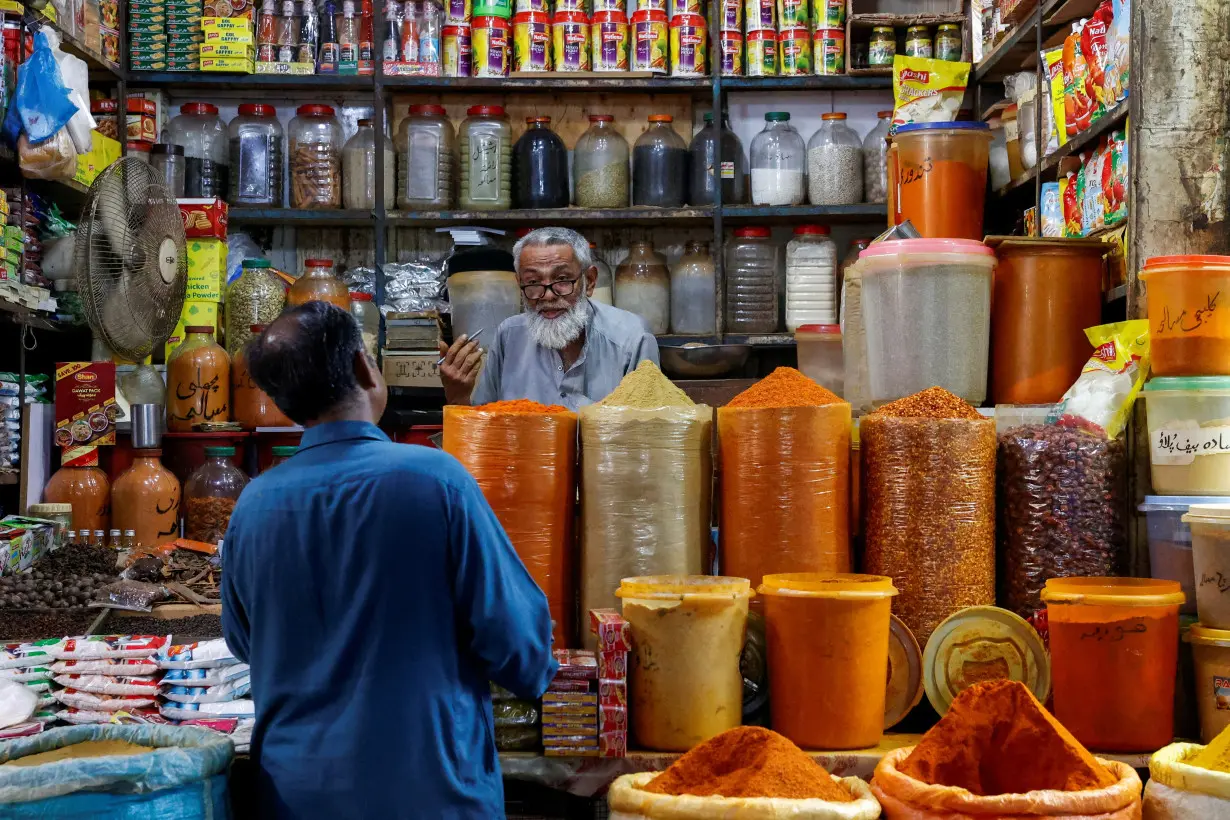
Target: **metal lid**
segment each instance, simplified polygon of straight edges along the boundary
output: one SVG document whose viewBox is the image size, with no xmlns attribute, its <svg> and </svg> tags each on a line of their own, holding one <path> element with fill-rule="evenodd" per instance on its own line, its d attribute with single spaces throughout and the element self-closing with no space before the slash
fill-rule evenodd
<svg viewBox="0 0 1230 820">
<path fill-rule="evenodd" d="M 767 112 L 764 117 L 765 121 L 770 122 L 786 122 L 790 120 L 790 114 L 787 112 Z"/>
<path fill-rule="evenodd" d="M 289 457 L 295 455 L 299 448 L 295 445 L 279 445 L 271 448 L 272 455 L 276 457 Z"/>
<path fill-rule="evenodd" d="M 205 456 L 212 456 L 216 457 L 221 456 L 234 456 L 236 451 L 235 447 L 231 446 L 205 446 L 204 450 Z"/>
<path fill-rule="evenodd" d="M 1048 603 L 1130 607 L 1178 606 L 1184 603 L 1186 598 L 1178 581 L 1138 578 L 1100 577 L 1080 577 L 1076 578 L 1055 578 L 1048 580 L 1041 594 L 1042 601 Z"/>
<path fill-rule="evenodd" d="M 889 652 L 889 666 L 886 690 L 884 724 L 886 730 L 896 725 L 916 706 L 920 703 L 924 693 L 924 685 L 922 675 L 922 654 L 915 637 L 909 628 L 896 615 L 890 615 Z"/>
<path fill-rule="evenodd" d="M 27 513 L 31 516 L 38 517 L 42 514 L 47 515 L 72 513 L 72 505 L 68 503 L 49 503 L 30 504 L 27 509 Z"/>
<path fill-rule="evenodd" d="M 831 112 L 822 114 L 822 121 L 843 121 L 847 119 L 847 114 L 840 112 Z"/>
<path fill-rule="evenodd" d="M 270 260 L 262 258 L 251 258 L 242 260 L 242 268 L 250 268 L 265 269 L 272 268 L 272 264 Z"/>
</svg>

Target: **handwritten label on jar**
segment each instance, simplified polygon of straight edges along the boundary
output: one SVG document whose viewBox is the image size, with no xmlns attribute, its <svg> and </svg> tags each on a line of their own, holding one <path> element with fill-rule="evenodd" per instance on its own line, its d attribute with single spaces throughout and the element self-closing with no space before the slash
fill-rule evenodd
<svg viewBox="0 0 1230 820">
<path fill-rule="evenodd" d="M 1230 578 L 1228 578 L 1221 572 L 1215 572 L 1213 573 L 1202 573 L 1199 582 L 1199 587 L 1215 586 L 1218 592 L 1223 594 L 1230 590 Z"/>
<path fill-rule="evenodd" d="M 1220 295 L 1220 291 L 1206 295 L 1203 306 L 1197 307 L 1179 307 L 1173 308 L 1169 305 L 1163 308 L 1162 316 L 1155 328 L 1155 334 L 1159 336 L 1184 334 L 1205 335 L 1223 335 L 1224 331 L 1214 321 Z"/>
<path fill-rule="evenodd" d="M 494 202 L 500 199 L 501 158 L 500 153 L 501 140 L 497 135 L 473 135 L 470 140 L 470 199 L 476 201 Z"/>
<path fill-rule="evenodd" d="M 1137 620 L 1112 624 L 1100 625 L 1090 630 L 1081 633 L 1080 637 L 1081 641 L 1090 640 L 1101 642 L 1121 642 L 1130 638 L 1134 635 L 1148 633 L 1148 625 L 1142 620 Z"/>
<path fill-rule="evenodd" d="M 1156 465 L 1191 465 L 1197 456 L 1230 455 L 1230 426 L 1218 425 L 1201 427 L 1193 420 L 1168 422 L 1166 427 L 1151 432 L 1151 462 Z"/>
</svg>

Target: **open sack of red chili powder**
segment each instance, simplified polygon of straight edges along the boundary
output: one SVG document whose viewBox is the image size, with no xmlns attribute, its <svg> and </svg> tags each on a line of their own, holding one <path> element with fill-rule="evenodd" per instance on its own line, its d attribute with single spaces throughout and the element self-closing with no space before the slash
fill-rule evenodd
<svg viewBox="0 0 1230 820">
<path fill-rule="evenodd" d="M 836 778 L 785 737 L 762 727 L 741 726 L 722 733 L 694 747 L 662 773 L 639 773 L 618 778 L 607 793 L 611 820 L 709 820 L 720 817 L 737 817 L 743 820 L 874 820 L 880 816 L 880 806 L 866 784 L 857 778 Z"/>
<path fill-rule="evenodd" d="M 977 684 L 960 693 L 943 719 L 925 734 L 917 746 L 891 751 L 876 768 L 871 788 L 883 807 L 886 820 L 967 820 L 981 817 L 1014 820 L 1036 817 L 1061 817 L 1067 820 L 1138 820 L 1141 816 L 1141 781 L 1133 768 L 1122 763 L 1094 758 L 1035 698 L 1026 686 L 1018 682 L 1000 680 Z"/>
</svg>

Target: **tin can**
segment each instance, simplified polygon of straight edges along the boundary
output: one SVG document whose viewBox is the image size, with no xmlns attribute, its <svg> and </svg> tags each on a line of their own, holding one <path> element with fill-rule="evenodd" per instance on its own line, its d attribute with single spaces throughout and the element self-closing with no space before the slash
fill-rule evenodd
<svg viewBox="0 0 1230 820">
<path fill-rule="evenodd" d="M 471 0 L 449 0 L 446 4 L 446 14 L 447 22 L 452 23 L 463 23 L 468 24 L 472 16 Z"/>
<path fill-rule="evenodd" d="M 593 0 L 593 6 L 594 14 L 605 12 L 615 12 L 624 14 L 626 20 L 627 18 L 627 7 L 626 0 Z"/>
<path fill-rule="evenodd" d="M 631 57 L 633 70 L 665 74 L 669 71 L 668 62 L 669 42 L 667 16 L 665 9 L 640 9 L 632 16 L 632 27 L 633 49 Z"/>
<path fill-rule="evenodd" d="M 647 10 L 656 11 L 660 10 L 664 12 L 667 10 L 667 0 L 636 0 L 636 11 Z M 636 22 L 633 19 L 633 24 Z"/>
<path fill-rule="evenodd" d="M 552 21 L 551 31 L 555 72 L 590 71 L 589 18 L 581 11 L 558 11 Z"/>
<path fill-rule="evenodd" d="M 768 30 L 749 31 L 746 37 L 746 56 L 745 63 L 747 76 L 777 76 L 778 70 L 776 31 Z"/>
<path fill-rule="evenodd" d="M 743 10 L 744 0 L 721 0 L 721 26 L 723 31 L 736 31 L 741 34 L 743 30 Z"/>
<path fill-rule="evenodd" d="M 627 71 L 629 66 L 629 25 L 626 15 L 617 11 L 601 11 L 594 14 L 591 31 L 592 57 L 593 70 L 597 72 L 614 71 Z"/>
<path fill-rule="evenodd" d="M 668 0 L 668 16 L 673 21 L 676 16 L 683 14 L 693 14 L 702 15 L 701 0 Z"/>
<path fill-rule="evenodd" d="M 536 12 L 550 14 L 549 0 L 516 0 L 515 5 L 514 20 L 516 14 L 520 14 L 526 12 Z"/>
<path fill-rule="evenodd" d="M 512 23 L 513 51 L 513 70 L 521 72 L 546 72 L 551 70 L 551 26 L 548 16 L 542 12 L 520 12 L 514 16 Z"/>
<path fill-rule="evenodd" d="M 812 0 L 812 12 L 811 17 L 817 28 L 844 28 L 847 14 L 846 0 Z"/>
<path fill-rule="evenodd" d="M 577 12 L 587 14 L 587 7 L 586 0 L 556 0 L 553 4 L 553 9 L 555 13 L 564 12 Z"/>
<path fill-rule="evenodd" d="M 809 0 L 776 0 L 776 13 L 779 31 L 797 28 L 809 28 Z"/>
<path fill-rule="evenodd" d="M 499 17 L 485 16 L 473 18 L 471 33 L 473 69 L 472 76 L 490 78 L 507 76 L 510 64 L 510 20 Z"/>
<path fill-rule="evenodd" d="M 698 77 L 707 75 L 707 47 L 708 41 L 704 16 L 697 14 L 685 14 L 676 15 L 670 22 L 670 45 L 672 76 L 679 77 Z"/>
<path fill-rule="evenodd" d="M 742 76 L 744 72 L 744 39 L 742 33 L 738 31 L 725 30 L 721 32 L 721 41 L 722 57 L 721 72 L 723 76 Z"/>
<path fill-rule="evenodd" d="M 803 76 L 812 74 L 812 46 L 811 33 L 805 28 L 795 28 L 785 29 L 778 34 L 778 50 L 780 65 L 780 75 L 785 76 Z"/>
<path fill-rule="evenodd" d="M 745 11 L 744 15 L 747 34 L 753 31 L 773 31 L 776 35 L 776 15 L 775 0 L 745 0 Z"/>
<path fill-rule="evenodd" d="M 466 0 L 466 11 L 470 12 L 472 17 L 501 17 L 507 21 L 512 15 L 512 0 L 474 0 L 473 9 L 469 8 L 471 0 Z M 462 0 L 449 0 L 450 8 Z"/>
<path fill-rule="evenodd" d="M 443 60 L 442 67 L 444 76 L 453 77 L 466 77 L 470 76 L 472 66 L 471 37 L 471 27 L 467 24 L 454 23 L 445 25 L 442 30 Z"/>
<path fill-rule="evenodd" d="M 844 74 L 846 70 L 845 47 L 845 29 L 817 29 L 813 35 L 813 63 L 815 75 L 837 75 Z"/>
</svg>

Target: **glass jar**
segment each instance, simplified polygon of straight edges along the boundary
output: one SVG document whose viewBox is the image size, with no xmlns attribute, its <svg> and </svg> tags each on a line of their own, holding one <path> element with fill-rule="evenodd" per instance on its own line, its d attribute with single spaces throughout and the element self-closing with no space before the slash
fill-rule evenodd
<svg viewBox="0 0 1230 820">
<path fill-rule="evenodd" d="M 279 445 L 271 448 L 272 459 L 267 469 L 271 469 L 283 463 L 295 455 L 298 451 L 298 446 L 290 445 Z"/>
<path fill-rule="evenodd" d="M 362 337 L 365 348 L 370 355 L 375 357 L 377 353 L 380 325 L 380 313 L 371 294 L 355 291 L 349 291 L 350 310 L 360 327 Z"/>
<path fill-rule="evenodd" d="M 751 146 L 751 179 L 752 205 L 797 205 L 803 203 L 805 192 L 805 144 L 801 136 L 789 123 L 790 115 L 785 112 L 770 112 L 765 114 L 765 127 L 753 140 Z"/>
<path fill-rule="evenodd" d="M 302 209 L 328 209 L 342 207 L 342 178 L 341 159 L 343 143 L 343 133 L 331 106 L 315 104 L 299 106 L 289 126 L 289 139 L 290 207 Z"/>
<path fill-rule="evenodd" d="M 716 267 L 707 242 L 691 241 L 685 245 L 684 254 L 670 272 L 670 332 L 675 334 L 698 335 L 711 335 L 716 333 Z"/>
<path fill-rule="evenodd" d="M 231 370 L 231 384 L 232 418 L 246 430 L 253 430 L 263 427 L 289 427 L 295 424 L 276 406 L 271 397 L 254 382 L 246 363 L 245 351 L 241 349 L 233 356 Z M 266 324 L 252 324 L 248 330 L 252 338 L 265 331 Z"/>
<path fill-rule="evenodd" d="M 445 210 L 453 207 L 457 149 L 455 131 L 442 105 L 412 105 L 409 109 L 409 116 L 403 120 L 397 135 L 398 170 L 396 206 L 408 210 Z"/>
<path fill-rule="evenodd" d="M 151 144 L 143 141 L 131 141 L 126 143 L 127 156 L 149 164 L 150 158 Z"/>
<path fill-rule="evenodd" d="M 671 115 L 657 114 L 648 116 L 649 127 L 636 141 L 633 150 L 633 163 L 632 204 L 636 206 L 679 207 L 685 203 L 687 188 L 687 170 L 688 156 L 686 144 L 672 126 L 673 119 Z"/>
<path fill-rule="evenodd" d="M 184 146 L 176 144 L 157 143 L 150 148 L 150 164 L 162 180 L 164 184 L 175 198 L 185 198 L 186 168 Z"/>
<path fill-rule="evenodd" d="M 770 229 L 766 227 L 747 227 L 735 229 L 733 239 L 726 249 L 726 330 L 737 333 L 772 333 L 778 329 L 777 246 L 772 242 Z"/>
<path fill-rule="evenodd" d="M 281 279 L 273 273 L 271 261 L 264 259 L 244 259 L 242 265 L 241 274 L 226 289 L 226 338 L 228 354 L 235 356 L 253 337 L 250 327 L 254 324 L 265 325 L 272 322 L 282 312 L 286 299 L 286 288 Z"/>
<path fill-rule="evenodd" d="M 863 141 L 862 148 L 864 187 L 863 201 L 869 203 L 883 203 L 887 201 L 887 173 L 888 141 L 893 111 L 879 111 L 877 125 L 871 130 Z"/>
<path fill-rule="evenodd" d="M 728 120 L 724 116 L 721 131 L 715 126 L 712 112 L 705 112 L 704 117 L 704 127 L 693 139 L 689 149 L 689 191 L 687 200 L 690 205 L 713 205 L 715 201 L 716 185 L 715 165 L 717 161 L 717 147 L 720 138 L 722 160 L 720 173 L 722 189 L 722 201 L 724 205 L 741 204 L 745 201 L 746 189 L 747 159 L 742 143 L 730 127 Z"/>
<path fill-rule="evenodd" d="M 891 68 L 896 55 L 896 36 L 894 30 L 890 27 L 877 26 L 873 28 L 868 47 L 868 67 L 884 67 Z"/>
<path fill-rule="evenodd" d="M 249 103 L 238 106 L 238 115 L 231 122 L 228 128 L 229 155 L 231 169 L 229 199 L 231 205 L 279 207 L 283 204 L 283 175 L 284 131 L 277 118 L 275 106 Z"/>
<path fill-rule="evenodd" d="M 64 463 L 51 477 L 44 488 L 43 501 L 73 505 L 71 527 L 77 530 L 107 529 L 110 525 L 111 515 L 111 485 L 106 473 L 98 466 L 98 453 L 96 448 L 88 448 L 84 454 Z"/>
<path fill-rule="evenodd" d="M 934 40 L 933 49 L 934 58 L 947 61 L 961 61 L 963 50 L 962 34 L 960 25 L 954 24 L 943 24 L 938 27 Z"/>
<path fill-rule="evenodd" d="M 567 150 L 562 140 L 549 127 L 551 119 L 545 115 L 526 118 L 527 129 L 513 146 L 513 205 L 517 208 L 566 208 L 569 204 L 569 182 Z"/>
<path fill-rule="evenodd" d="M 458 200 L 460 208 L 468 210 L 502 210 L 511 208 L 511 128 L 502 106 L 478 105 L 469 108 L 459 131 L 459 155 L 461 159 L 460 187 Z"/>
<path fill-rule="evenodd" d="M 350 308 L 349 291 L 345 284 L 333 274 L 333 260 L 327 259 L 310 258 L 305 260 L 305 271 L 294 283 L 286 295 L 286 308 L 297 307 L 311 301 L 322 301 L 336 306 L 349 312 Z"/>
<path fill-rule="evenodd" d="M 206 446 L 204 463 L 191 474 L 183 489 L 184 538 L 214 545 L 224 538 L 230 518 L 240 494 L 249 481 L 248 477 L 232 463 L 236 450 L 231 446 Z"/>
<path fill-rule="evenodd" d="M 42 519 L 56 523 L 56 529 L 51 549 L 58 549 L 68 543 L 68 534 L 72 526 L 72 518 L 73 512 L 71 503 L 44 502 L 29 505 L 26 513 L 29 517 Z"/>
<path fill-rule="evenodd" d="M 838 324 L 836 271 L 837 265 L 836 248 L 830 237 L 830 228 L 820 225 L 802 225 L 795 228 L 793 238 L 786 246 L 786 300 L 785 309 L 787 329 L 792 333 L 804 324 L 833 325 Z"/>
<path fill-rule="evenodd" d="M 214 328 L 210 326 L 190 326 L 185 328 L 185 339 L 173 351 L 166 365 L 167 384 L 166 401 L 167 430 L 175 432 L 191 432 L 194 424 L 205 422 L 224 422 L 230 420 L 230 362 L 228 354 L 214 339 Z"/>
<path fill-rule="evenodd" d="M 588 129 L 577 141 L 573 156 L 573 170 L 576 206 L 588 208 L 622 208 L 629 206 L 629 145 L 613 125 L 614 117 L 610 115 L 590 115 Z"/>
<path fill-rule="evenodd" d="M 343 204 L 345 208 L 370 210 L 375 207 L 376 173 L 375 166 L 376 137 L 371 119 L 359 119 L 357 132 L 345 143 L 342 156 Z M 393 209 L 395 201 L 395 162 L 393 150 L 389 140 L 381 139 L 384 151 L 383 166 L 383 197 L 386 209 Z"/>
<path fill-rule="evenodd" d="M 229 188 L 229 149 L 227 128 L 218 115 L 218 107 L 210 103 L 190 102 L 181 106 L 179 115 L 171 119 L 168 125 L 168 142 L 183 146 L 185 155 L 185 181 L 184 196 L 191 198 L 226 198 Z"/>
<path fill-rule="evenodd" d="M 931 59 L 933 55 L 933 46 L 931 37 L 926 26 L 909 26 L 905 41 L 905 55 L 911 57 Z"/>
<path fill-rule="evenodd" d="M 668 333 L 670 317 L 670 278 L 665 257 L 655 251 L 651 241 L 633 241 L 630 246 L 628 254 L 615 270 L 615 306 L 638 315 L 649 333 L 656 335 Z"/>
<path fill-rule="evenodd" d="M 864 192 L 863 169 L 864 165 L 862 142 L 855 131 L 846 125 L 846 113 L 827 113 L 822 115 L 822 123 L 809 142 L 807 148 L 808 198 L 811 205 L 841 205 L 856 204 L 862 201 Z"/>
<path fill-rule="evenodd" d="M 592 259 L 597 272 L 596 282 L 593 294 L 589 297 L 591 301 L 595 301 L 608 305 L 613 305 L 613 277 L 611 268 L 599 257 L 595 244 L 591 242 L 590 246 Z"/>
<path fill-rule="evenodd" d="M 161 463 L 162 450 L 157 449 L 134 449 L 132 465 L 116 479 L 112 490 L 113 518 L 115 526 L 125 531 L 134 531 L 134 547 L 153 547 L 175 540 L 179 533 L 181 486 L 174 474 Z"/>
</svg>

